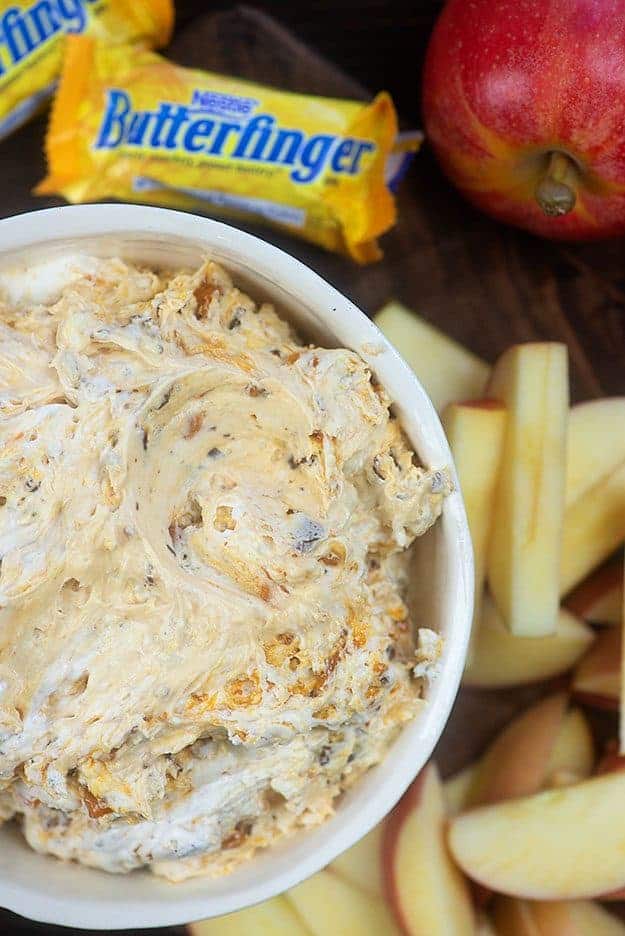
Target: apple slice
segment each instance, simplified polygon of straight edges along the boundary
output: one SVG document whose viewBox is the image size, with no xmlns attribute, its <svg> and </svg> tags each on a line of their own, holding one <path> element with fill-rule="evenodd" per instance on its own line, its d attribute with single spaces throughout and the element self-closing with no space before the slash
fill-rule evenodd
<svg viewBox="0 0 625 936">
<path fill-rule="evenodd" d="M 460 868 L 475 881 L 498 892 L 531 899 L 546 900 L 576 899 L 596 896 L 622 888 L 625 880 L 624 850 L 625 834 L 625 812 L 622 807 L 625 795 L 625 772 L 617 771 L 589 779 L 573 785 L 483 807 L 462 814 L 451 820 L 449 838 L 451 851 Z"/>
<path fill-rule="evenodd" d="M 557 728 L 558 713 L 562 694 L 548 697 L 526 710 L 505 728 L 481 759 L 472 763 L 444 782 L 443 786 L 447 815 L 451 817 L 474 806 L 483 798 L 485 803 L 490 788 L 498 799 L 579 781 L 591 775 L 595 764 L 594 744 L 591 729 L 583 712 L 578 707 L 565 712 Z M 557 729 L 548 758 L 541 764 L 539 752 L 548 752 L 550 731 L 554 725 Z M 488 776 L 490 759 L 493 763 L 493 776 Z M 514 739 L 519 741 L 519 748 L 515 750 Z"/>
<path fill-rule="evenodd" d="M 394 301 L 387 304 L 374 315 L 375 323 L 408 363 L 420 380 L 437 410 L 441 412 L 447 404 L 455 400 L 471 399 L 482 396 L 491 369 L 488 364 L 399 303 Z"/>
<path fill-rule="evenodd" d="M 495 930 L 489 917 L 486 914 L 480 913 L 477 919 L 476 936 L 501 936 Z"/>
<path fill-rule="evenodd" d="M 467 794 L 466 808 L 532 794 L 540 790 L 544 782 L 548 765 L 563 725 L 567 704 L 566 693 L 556 693 L 545 698 L 524 711 L 510 722 L 492 743 L 479 763 L 474 782 Z"/>
<path fill-rule="evenodd" d="M 402 931 L 411 936 L 473 936 L 475 923 L 469 890 L 466 882 L 449 857 L 445 837 L 446 822 L 443 791 L 435 765 L 431 762 L 421 772 L 386 822 L 383 843 L 384 886 L 387 897 Z M 335 927 L 327 932 L 338 932 Z"/>
<path fill-rule="evenodd" d="M 378 936 L 382 933 L 392 936 L 400 936 L 390 911 L 384 901 L 366 894 L 360 889 L 352 886 L 328 870 L 319 872 L 287 892 L 287 899 L 313 936 L 327 936 L 331 933 L 362 936 Z M 256 935 L 252 929 L 248 933 Z"/>
<path fill-rule="evenodd" d="M 580 584 L 567 598 L 566 605 L 574 614 L 593 624 L 621 624 L 623 604 L 623 568 L 621 562 L 612 562 L 598 570 Z"/>
<path fill-rule="evenodd" d="M 573 676 L 572 689 L 576 697 L 586 704 L 602 708 L 615 709 L 619 707 L 621 684 L 621 626 L 602 631 L 588 652 L 577 665 Z"/>
<path fill-rule="evenodd" d="M 382 824 L 379 824 L 352 847 L 335 859 L 328 869 L 337 874 L 349 883 L 360 888 L 370 895 L 382 897 L 381 845 L 383 832 Z"/>
<path fill-rule="evenodd" d="M 443 790 L 446 808 L 446 813 L 449 817 L 457 814 L 465 809 L 468 794 L 475 780 L 479 766 L 479 762 L 477 761 L 464 768 L 452 777 L 444 781 Z"/>
<path fill-rule="evenodd" d="M 621 677 L 619 707 L 619 751 L 621 755 L 625 755 L 625 640 L 621 640 Z M 624 600 L 622 621 L 624 621 L 619 629 L 622 636 L 625 625 L 625 593 Z"/>
<path fill-rule="evenodd" d="M 538 928 L 531 911 L 531 902 L 515 898 L 498 896 L 494 902 L 491 913 L 496 929 L 497 936 L 543 936 Z"/>
<path fill-rule="evenodd" d="M 452 452 L 463 496 L 473 545 L 475 596 L 474 621 L 479 618 L 479 606 L 484 584 L 487 554 L 491 531 L 492 505 L 495 498 L 503 445 L 506 417 L 506 410 L 498 400 L 478 400 L 465 403 L 452 403 L 445 409 L 442 420 Z"/>
<path fill-rule="evenodd" d="M 595 639 L 595 635 L 591 628 L 564 609 L 560 609 L 554 635 L 531 638 L 514 636 L 505 626 L 500 614 L 487 594 L 483 600 L 481 616 L 476 629 L 473 655 L 464 673 L 462 684 L 482 688 L 501 688 L 526 684 L 547 679 L 567 671 L 581 658 Z"/>
<path fill-rule="evenodd" d="M 561 567 L 561 595 L 566 594 L 614 552 L 625 539 L 625 463 L 621 463 L 613 472 L 602 479 L 567 508 L 564 519 Z"/>
<path fill-rule="evenodd" d="M 625 926 L 619 919 L 597 904 L 591 901 L 556 901 L 533 902 L 511 897 L 500 896 L 495 900 L 492 913 L 498 936 L 625 936 Z"/>
<path fill-rule="evenodd" d="M 304 936 L 311 936 L 311 932 L 303 923 L 285 896 L 278 896 L 262 903 L 230 914 L 189 924 L 187 930 L 190 936 L 253 936 Z"/>
<path fill-rule="evenodd" d="M 568 936 L 569 932 L 578 936 L 621 936 L 625 936 L 625 926 L 621 920 L 593 901 L 567 901 L 565 905 L 568 913 L 568 920 L 563 922 L 570 923 L 569 929 L 556 930 L 547 928 L 549 921 L 549 915 L 553 914 L 552 919 L 557 920 L 556 911 L 563 904 L 545 903 L 535 905 L 534 913 L 541 926 L 545 936 Z"/>
<path fill-rule="evenodd" d="M 574 708 L 566 713 L 548 762 L 543 785 L 548 788 L 560 786 L 585 779 L 592 774 L 595 763 L 595 754 L 593 737 L 587 718 L 580 709 Z"/>
<path fill-rule="evenodd" d="M 596 774 L 598 775 L 609 772 L 625 769 L 625 755 L 620 753 L 619 742 L 615 739 L 611 739 L 606 742 L 603 753 L 596 766 Z"/>
<path fill-rule="evenodd" d="M 572 407 L 569 416 L 567 453 L 566 502 L 567 507 L 603 478 L 608 475 L 625 460 L 625 397 L 614 397 L 585 402 Z"/>
<path fill-rule="evenodd" d="M 543 636 L 556 631 L 559 600 L 560 552 L 564 506 L 564 492 L 566 461 L 566 432 L 568 417 L 568 363 L 566 346 L 558 343 L 532 343 L 513 346 L 501 356 L 496 364 L 488 386 L 488 395 L 504 401 L 508 411 L 501 471 L 494 513 L 488 565 L 488 577 L 493 596 L 509 629 L 518 636 Z"/>
</svg>

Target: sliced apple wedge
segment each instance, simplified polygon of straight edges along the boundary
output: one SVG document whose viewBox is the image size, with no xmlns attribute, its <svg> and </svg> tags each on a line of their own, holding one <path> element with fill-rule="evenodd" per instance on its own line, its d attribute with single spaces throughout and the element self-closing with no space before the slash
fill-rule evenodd
<svg viewBox="0 0 625 936">
<path fill-rule="evenodd" d="M 488 395 L 501 400 L 508 407 L 503 455 L 488 559 L 488 578 L 493 596 L 509 629 L 518 636 L 542 636 L 555 633 L 559 601 L 560 554 L 563 521 L 566 460 L 566 433 L 568 417 L 568 363 L 566 346 L 556 343 L 532 343 L 513 346 L 501 356 L 496 364 L 488 386 Z"/>
<path fill-rule="evenodd" d="M 554 634 L 541 637 L 529 638 L 515 636 L 506 628 L 498 610 L 487 594 L 482 604 L 481 617 L 476 629 L 473 654 L 464 673 L 463 681 L 465 685 L 483 688 L 500 688 L 527 684 L 547 679 L 567 671 L 583 656 L 595 638 L 594 630 L 564 609 L 560 609 Z"/>
<path fill-rule="evenodd" d="M 621 677 L 619 707 L 619 750 L 621 755 L 625 755 L 625 641 L 622 637 L 625 626 L 625 593 L 624 596 L 622 624 L 619 629 L 621 633 Z"/>
<path fill-rule="evenodd" d="M 625 461 L 625 397 L 615 397 L 589 401 L 575 405 L 570 409 L 568 432 L 566 490 L 566 506 L 570 505 L 603 478 L 611 473 L 615 467 Z"/>
<path fill-rule="evenodd" d="M 625 936 L 625 926 L 619 919 L 597 904 L 591 901 L 552 901 L 536 902 L 501 896 L 495 900 L 492 912 L 498 936 Z"/>
<path fill-rule="evenodd" d="M 595 771 L 597 775 L 618 770 L 625 770 L 625 755 L 620 753 L 619 742 L 615 739 L 611 739 L 606 744 L 602 755 L 597 764 Z"/>
<path fill-rule="evenodd" d="M 380 823 L 352 847 L 342 854 L 331 863 L 329 870 L 337 874 L 349 883 L 360 888 L 370 895 L 382 897 L 381 847 L 383 828 Z"/>
<path fill-rule="evenodd" d="M 480 761 L 474 782 L 467 794 L 465 807 L 469 809 L 487 803 L 493 803 L 534 793 L 540 790 L 545 780 L 548 765 L 563 725 L 567 704 L 566 693 L 556 693 L 545 698 L 524 711 L 509 723 L 490 746 Z"/>
<path fill-rule="evenodd" d="M 463 769 L 443 783 L 443 790 L 447 816 L 452 816 L 457 814 L 465 809 L 468 794 L 475 780 L 477 771 L 479 767 L 479 762 L 477 761 Z"/>
<path fill-rule="evenodd" d="M 387 897 L 403 933 L 417 936 L 474 936 L 475 920 L 467 883 L 450 859 L 445 838 L 446 819 L 443 792 L 436 767 L 430 763 L 420 774 L 386 822 L 383 844 L 384 887 Z"/>
<path fill-rule="evenodd" d="M 311 936 L 311 931 L 303 923 L 285 896 L 279 896 L 252 907 L 226 915 L 189 924 L 187 930 L 190 936 L 253 936 L 304 936 Z"/>
<path fill-rule="evenodd" d="M 574 708 L 566 713 L 548 762 L 543 785 L 548 788 L 561 786 L 585 779 L 592 774 L 595 764 L 595 754 L 593 737 L 587 718 L 580 709 Z"/>
<path fill-rule="evenodd" d="M 496 930 L 497 936 L 542 936 L 534 920 L 531 910 L 531 902 L 510 897 L 498 896 L 495 900 L 491 910 L 491 914 Z"/>
<path fill-rule="evenodd" d="M 621 684 L 621 626 L 602 631 L 588 652 L 578 664 L 573 675 L 572 688 L 576 698 L 588 705 L 610 709 L 619 707 Z"/>
<path fill-rule="evenodd" d="M 331 933 L 359 936 L 378 936 L 382 933 L 392 936 L 399 936 L 399 932 L 388 908 L 384 901 L 366 894 L 360 889 L 354 887 L 328 870 L 323 870 L 287 892 L 286 897 L 299 917 L 314 936 L 327 936 Z"/>
<path fill-rule="evenodd" d="M 451 403 L 444 411 L 442 420 L 452 452 L 465 504 L 474 553 L 475 608 L 474 621 L 479 617 L 479 601 L 483 589 L 493 513 L 492 506 L 495 498 L 503 445 L 506 417 L 504 405 L 498 401 L 485 399 L 461 403 Z"/>
<path fill-rule="evenodd" d="M 625 795 L 625 772 L 617 771 L 589 779 L 573 785 L 537 793 L 532 796 L 482 807 L 453 818 L 450 823 L 449 842 L 453 856 L 462 870 L 475 881 L 500 893 L 537 900 L 560 900 L 592 897 L 622 888 L 625 881 L 625 812 L 622 807 Z"/>
<path fill-rule="evenodd" d="M 594 936 L 625 936 L 625 924 L 619 919 L 600 905 L 591 901 L 573 901 L 568 903 L 570 917 L 575 927 L 575 936 L 585 936 L 590 933 Z M 541 908 L 538 915 L 538 919 L 545 911 Z M 564 936 L 564 930 L 561 935 Z"/>
<path fill-rule="evenodd" d="M 593 624 L 616 624 L 621 623 L 623 612 L 623 571 L 622 562 L 611 562 L 598 570 L 580 584 L 567 598 L 566 605 L 574 614 Z"/>
<path fill-rule="evenodd" d="M 561 567 L 561 594 L 565 595 L 611 555 L 625 539 L 625 463 L 621 463 L 613 472 L 602 479 L 567 508 L 564 519 Z"/>
<path fill-rule="evenodd" d="M 482 912 L 477 919 L 476 932 L 476 936 L 500 936 L 500 934 L 495 931 L 491 918 Z"/>
<path fill-rule="evenodd" d="M 389 302 L 374 315 L 374 322 L 411 367 L 423 385 L 437 410 L 441 412 L 447 404 L 455 400 L 472 399 L 483 395 L 490 371 L 488 364 L 398 302 Z"/>
</svg>

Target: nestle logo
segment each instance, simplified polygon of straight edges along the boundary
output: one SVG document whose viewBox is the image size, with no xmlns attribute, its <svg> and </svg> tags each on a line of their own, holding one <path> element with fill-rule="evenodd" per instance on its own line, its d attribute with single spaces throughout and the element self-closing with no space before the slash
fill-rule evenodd
<svg viewBox="0 0 625 936">
<path fill-rule="evenodd" d="M 194 89 L 192 97 L 191 106 L 205 112 L 220 115 L 226 115 L 244 117 L 252 113 L 259 103 L 256 99 L 206 90 Z"/>
</svg>

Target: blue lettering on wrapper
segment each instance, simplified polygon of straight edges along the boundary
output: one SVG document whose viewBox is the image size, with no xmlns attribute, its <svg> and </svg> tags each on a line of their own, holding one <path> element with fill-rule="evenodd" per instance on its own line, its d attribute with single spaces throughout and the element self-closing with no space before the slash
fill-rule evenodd
<svg viewBox="0 0 625 936">
<path fill-rule="evenodd" d="M 347 171 L 351 174 L 357 174 L 360 170 L 360 159 L 367 153 L 372 153 L 375 149 L 375 145 L 367 141 L 354 141 L 358 143 L 358 147 L 351 165 Z"/>
<path fill-rule="evenodd" d="M 59 12 L 65 24 L 67 32 L 73 33 L 80 33 L 84 32 L 87 22 L 87 18 L 84 0 L 56 0 L 56 4 Z M 86 0 L 87 3 L 94 4 L 98 0 Z"/>
<path fill-rule="evenodd" d="M 96 148 L 112 149 L 120 145 L 124 137 L 125 119 L 130 112 L 131 101 L 129 95 L 123 91 L 112 89 L 107 92 L 108 101 L 99 135 L 95 144 Z"/>
<path fill-rule="evenodd" d="M 268 156 L 270 161 L 293 165 L 296 159 L 304 140 L 304 136 L 299 130 L 283 130 L 281 129 L 277 131 L 275 142 Z"/>
<path fill-rule="evenodd" d="M 269 141 L 270 135 L 275 123 L 274 119 L 271 115 L 261 114 L 253 117 L 246 125 L 232 154 L 234 159 L 244 159 L 263 160 L 263 151 Z"/>
<path fill-rule="evenodd" d="M 331 134 L 314 134 L 309 136 L 301 129 L 280 127 L 272 113 L 259 113 L 240 121 L 225 120 L 215 113 L 216 108 L 197 108 L 162 100 L 154 110 L 134 110 L 129 92 L 113 88 L 107 91 L 105 111 L 94 145 L 95 149 L 115 149 L 121 146 L 141 147 L 157 151 L 165 149 L 191 154 L 198 158 L 203 155 L 279 167 L 289 167 L 289 178 L 298 185 L 308 185 L 319 179 L 326 170 L 339 174 L 355 175 L 361 171 L 364 155 L 374 153 L 377 147 L 372 141 L 351 137 L 341 137 Z M 231 112 L 236 110 L 234 95 L 228 95 L 228 107 Z M 193 101 L 203 100 L 195 89 Z M 199 116 L 210 112 L 212 117 Z"/>
<path fill-rule="evenodd" d="M 0 76 L 38 50 L 42 46 L 60 33 L 83 33 L 88 23 L 87 7 L 100 0 L 38 0 L 29 7 L 12 6 L 5 10 L 0 19 Z"/>
<path fill-rule="evenodd" d="M 327 135 L 317 135 L 309 139 L 298 156 L 303 168 L 294 170 L 291 176 L 294 181 L 304 183 L 310 183 L 318 177 L 324 167 L 331 148 L 337 138 Z"/>
<path fill-rule="evenodd" d="M 355 141 L 351 139 L 348 139 L 343 141 L 335 150 L 331 162 L 332 168 L 335 172 L 340 173 L 347 171 L 343 163 L 350 158 L 354 149 Z"/>
<path fill-rule="evenodd" d="M 183 143 L 184 148 L 190 152 L 199 152 L 204 149 L 206 140 L 212 132 L 214 125 L 214 121 L 207 119 L 199 119 L 191 124 L 186 131 L 184 136 Z"/>
<path fill-rule="evenodd" d="M 241 132 L 241 124 L 239 123 L 220 122 L 214 139 L 208 150 L 209 154 L 221 156 L 229 135 L 232 132 Z"/>
<path fill-rule="evenodd" d="M 31 36 L 21 12 L 18 8 L 12 7 L 5 12 L 0 21 L 3 39 L 6 45 L 12 60 L 12 64 L 16 64 L 35 50 L 35 42 Z"/>
<path fill-rule="evenodd" d="M 52 35 L 60 29 L 60 22 L 56 10 L 50 0 L 41 0 L 33 6 L 31 12 L 33 24 L 37 34 L 37 38 L 40 43 L 44 42 Z"/>
</svg>

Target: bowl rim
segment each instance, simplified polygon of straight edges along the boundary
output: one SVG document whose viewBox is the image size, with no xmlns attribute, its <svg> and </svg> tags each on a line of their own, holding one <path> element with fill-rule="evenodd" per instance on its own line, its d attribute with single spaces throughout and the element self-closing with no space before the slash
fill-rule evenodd
<svg viewBox="0 0 625 936">
<path fill-rule="evenodd" d="M 355 340 L 346 342 L 375 368 L 381 350 L 409 390 L 411 405 L 426 424 L 439 458 L 449 466 L 457 487 L 444 506 L 446 522 L 443 533 L 455 562 L 455 575 L 448 617 L 449 635 L 439 674 L 425 710 L 402 730 L 401 737 L 411 731 L 418 751 L 405 750 L 368 798 L 366 814 L 351 815 L 320 844 L 301 853 L 298 859 L 268 881 L 253 882 L 236 892 L 219 896 L 209 891 L 184 894 L 184 884 L 173 885 L 153 878 L 167 893 L 154 900 L 127 901 L 111 915 L 111 901 L 96 895 L 75 897 L 40 892 L 32 884 L 11 880 L 11 860 L 0 859 L 0 906 L 37 921 L 76 927 L 106 929 L 177 925 L 238 910 L 277 895 L 315 873 L 362 837 L 387 814 L 428 759 L 445 726 L 458 691 L 470 634 L 473 609 L 473 554 L 466 516 L 449 447 L 435 409 L 415 375 L 377 327 L 350 301 L 305 264 L 264 240 L 211 218 L 161 208 L 112 204 L 97 204 L 44 209 L 0 220 L 0 262 L 23 250 L 51 247 L 57 242 L 109 236 L 167 238 L 235 255 L 253 275 L 263 278 L 270 269 L 276 282 L 294 298 L 316 307 L 324 322 L 339 321 L 353 333 Z M 323 296 L 323 303 L 316 301 L 315 296 Z M 366 781 L 366 774 L 354 787 Z"/>
</svg>

